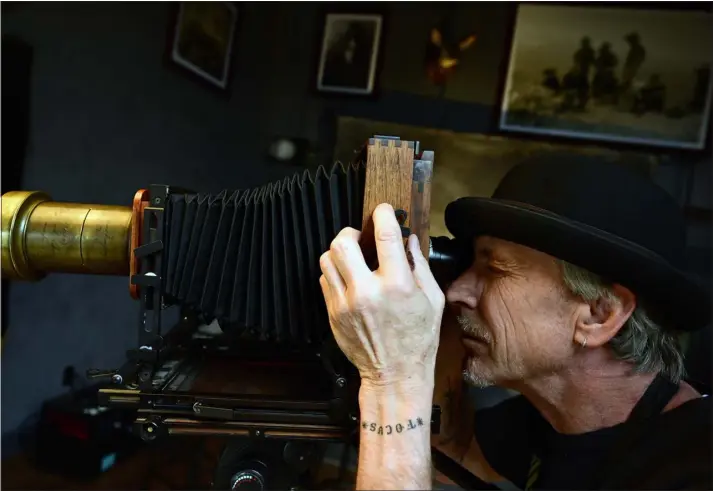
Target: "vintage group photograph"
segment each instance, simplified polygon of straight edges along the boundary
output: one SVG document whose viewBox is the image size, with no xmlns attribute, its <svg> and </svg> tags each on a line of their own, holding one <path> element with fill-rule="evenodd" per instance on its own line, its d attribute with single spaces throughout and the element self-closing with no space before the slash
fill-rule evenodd
<svg viewBox="0 0 713 491">
<path fill-rule="evenodd" d="M 500 181 L 511 168 L 529 158 L 548 155 L 558 158 L 564 155 L 575 160 L 581 157 L 589 158 L 595 156 L 609 162 L 625 165 L 644 176 L 649 177 L 661 159 L 652 153 L 632 150 L 613 149 L 591 145 L 569 144 L 565 141 L 555 142 L 471 133 L 465 133 L 343 116 L 339 118 L 337 140 L 333 159 L 344 163 L 354 161 L 355 151 L 364 142 L 364 134 L 400 135 L 405 139 L 421 142 L 421 148 L 435 151 L 434 171 L 432 185 L 430 226 L 431 236 L 451 236 L 445 225 L 444 216 L 446 206 L 452 201 L 465 196 L 490 197 Z"/>
<path fill-rule="evenodd" d="M 690 10 L 685 11 L 564 6 L 549 4 L 521 4 L 518 8 L 501 109 L 500 130 L 584 139 L 690 149 L 703 149 L 707 138 L 711 99 L 711 44 L 713 25 L 710 12 Z"/>
</svg>

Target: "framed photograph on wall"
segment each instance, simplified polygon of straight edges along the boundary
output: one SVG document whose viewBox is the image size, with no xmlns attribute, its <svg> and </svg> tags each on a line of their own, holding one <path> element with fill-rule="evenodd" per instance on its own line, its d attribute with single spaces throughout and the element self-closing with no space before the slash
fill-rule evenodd
<svg viewBox="0 0 713 491">
<path fill-rule="evenodd" d="M 713 19 L 710 10 L 666 10 L 528 3 L 518 5 L 498 127 L 504 131 L 608 142 L 683 149 L 700 150 L 706 147 L 711 107 L 711 56 L 710 41 L 713 37 Z"/>
<path fill-rule="evenodd" d="M 430 234 L 434 237 L 451 235 L 446 226 L 444 218 L 447 205 L 452 201 L 465 196 L 490 197 L 505 174 L 516 165 L 529 159 L 548 156 L 559 159 L 564 154 L 574 162 L 583 159 L 598 158 L 605 162 L 623 165 L 649 179 L 661 163 L 668 162 L 659 152 L 648 151 L 639 147 L 614 148 L 598 145 L 575 144 L 564 140 L 554 141 L 547 139 L 517 138 L 511 136 L 469 133 L 345 116 L 339 116 L 336 126 L 337 134 L 332 161 L 352 162 L 356 154 L 370 135 L 399 135 L 403 140 L 421 141 L 421 147 L 434 151 L 438 167 L 434 170 L 431 189 L 430 218 Z"/>
<path fill-rule="evenodd" d="M 190 72 L 200 79 L 221 90 L 226 90 L 229 84 L 232 54 L 238 15 L 238 8 L 232 2 L 181 2 L 178 7 L 171 41 L 170 54 L 171 61 Z"/>
<path fill-rule="evenodd" d="M 317 79 L 317 91 L 368 96 L 374 93 L 382 41 L 383 15 L 379 14 L 349 13 L 329 13 L 325 15 L 321 43 Z"/>
</svg>

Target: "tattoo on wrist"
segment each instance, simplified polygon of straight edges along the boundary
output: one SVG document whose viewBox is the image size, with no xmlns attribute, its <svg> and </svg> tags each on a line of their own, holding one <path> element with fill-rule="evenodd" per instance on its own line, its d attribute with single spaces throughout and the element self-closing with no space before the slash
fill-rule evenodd
<svg viewBox="0 0 713 491">
<path fill-rule="evenodd" d="M 418 418 L 408 419 L 406 422 L 393 424 L 381 425 L 375 422 L 369 421 L 362 421 L 361 426 L 363 430 L 368 432 L 386 436 L 390 435 L 399 434 L 424 426 L 424 422 L 422 418 Z"/>
</svg>

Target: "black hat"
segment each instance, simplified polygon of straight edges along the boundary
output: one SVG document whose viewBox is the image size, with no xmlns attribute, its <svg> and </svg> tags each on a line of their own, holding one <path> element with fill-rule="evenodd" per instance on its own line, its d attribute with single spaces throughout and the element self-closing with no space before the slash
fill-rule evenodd
<svg viewBox="0 0 713 491">
<path fill-rule="evenodd" d="M 466 239 L 481 235 L 489 235 L 533 248 L 581 267 L 630 289 L 646 303 L 647 311 L 653 306 L 655 318 L 666 327 L 683 330 L 692 330 L 708 325 L 711 312 L 711 289 L 683 271 L 686 224 L 679 206 L 668 193 L 648 179 L 621 165 L 601 161 L 596 158 L 579 157 L 575 160 L 550 156 L 543 160 L 531 160 L 518 165 L 509 171 L 500 183 L 491 198 L 461 198 L 447 205 L 445 216 L 446 226 L 456 239 Z"/>
</svg>

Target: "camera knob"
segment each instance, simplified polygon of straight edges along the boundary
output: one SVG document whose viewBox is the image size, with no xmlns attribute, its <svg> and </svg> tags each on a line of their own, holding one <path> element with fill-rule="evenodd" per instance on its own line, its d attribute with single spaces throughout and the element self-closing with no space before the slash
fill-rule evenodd
<svg viewBox="0 0 713 491">
<path fill-rule="evenodd" d="M 243 470 L 235 474 L 231 479 L 231 490 L 260 491 L 264 490 L 265 482 L 263 476 L 257 471 L 253 469 L 246 469 L 248 470 Z"/>
</svg>

